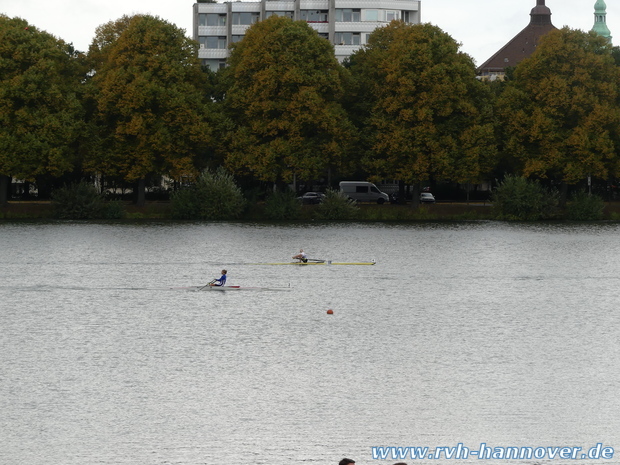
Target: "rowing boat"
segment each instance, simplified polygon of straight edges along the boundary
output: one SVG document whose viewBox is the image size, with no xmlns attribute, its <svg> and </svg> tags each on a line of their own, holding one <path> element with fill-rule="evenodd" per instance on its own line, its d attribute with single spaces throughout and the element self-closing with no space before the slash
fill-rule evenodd
<svg viewBox="0 0 620 465">
<path fill-rule="evenodd" d="M 288 288 L 277 288 L 279 289 L 273 288 L 259 287 L 239 286 L 205 286 L 207 287 L 198 288 L 198 290 L 215 290 L 219 291 L 236 290 L 273 290 L 290 289 Z"/>
<path fill-rule="evenodd" d="M 324 261 L 318 261 L 298 262 L 300 261 L 292 262 L 282 262 L 260 263 L 251 263 L 247 265 L 297 265 L 301 266 L 312 265 L 375 265 L 376 261 L 364 262 L 334 262 L 330 260 Z"/>
<path fill-rule="evenodd" d="M 216 286 L 204 285 L 202 286 L 176 287 L 171 289 L 177 290 L 198 291 L 207 291 L 212 290 L 216 291 L 239 290 L 248 290 L 252 291 L 263 290 L 291 290 L 290 286 L 288 287 L 271 288 L 265 287 L 236 286 Z"/>
</svg>

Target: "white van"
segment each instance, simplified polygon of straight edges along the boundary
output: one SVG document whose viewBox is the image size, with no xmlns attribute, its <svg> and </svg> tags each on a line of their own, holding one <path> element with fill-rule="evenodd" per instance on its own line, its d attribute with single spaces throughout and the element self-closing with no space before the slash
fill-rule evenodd
<svg viewBox="0 0 620 465">
<path fill-rule="evenodd" d="M 360 202 L 375 202 L 379 204 L 383 204 L 389 200 L 389 196 L 385 193 L 381 192 L 373 183 L 362 181 L 343 181 L 339 183 L 340 191 L 347 195 L 350 198 Z"/>
</svg>

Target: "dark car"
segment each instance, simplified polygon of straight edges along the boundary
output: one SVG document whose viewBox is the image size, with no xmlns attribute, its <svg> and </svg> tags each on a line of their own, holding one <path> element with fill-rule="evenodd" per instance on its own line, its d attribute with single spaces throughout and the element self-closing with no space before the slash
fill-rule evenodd
<svg viewBox="0 0 620 465">
<path fill-rule="evenodd" d="M 302 204 L 308 205 L 313 204 L 317 204 L 321 203 L 324 197 L 325 197 L 323 193 L 317 192 L 307 192 L 300 197 L 297 198 L 302 202 Z"/>
</svg>

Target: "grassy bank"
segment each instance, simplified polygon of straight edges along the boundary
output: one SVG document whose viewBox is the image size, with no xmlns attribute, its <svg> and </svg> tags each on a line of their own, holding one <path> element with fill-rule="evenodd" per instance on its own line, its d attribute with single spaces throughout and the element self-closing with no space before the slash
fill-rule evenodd
<svg viewBox="0 0 620 465">
<path fill-rule="evenodd" d="M 414 210 L 410 205 L 393 205 L 359 204 L 360 209 L 357 221 L 456 221 L 489 220 L 494 219 L 493 210 L 489 204 L 475 203 L 439 203 L 430 205 L 423 205 Z M 0 207 L 0 219 L 9 220 L 26 219 L 31 220 L 54 219 L 53 210 L 50 201 L 11 201 L 6 205 Z M 170 218 L 170 203 L 165 201 L 148 202 L 144 207 L 138 207 L 129 202 L 124 204 L 126 213 L 124 218 L 128 220 L 165 220 Z M 620 202 L 610 202 L 605 204 L 604 220 L 620 221 Z M 265 221 L 262 205 L 258 204 L 251 207 L 241 219 L 248 221 Z M 303 206 L 301 221 L 313 221 L 316 217 L 316 206 Z"/>
</svg>

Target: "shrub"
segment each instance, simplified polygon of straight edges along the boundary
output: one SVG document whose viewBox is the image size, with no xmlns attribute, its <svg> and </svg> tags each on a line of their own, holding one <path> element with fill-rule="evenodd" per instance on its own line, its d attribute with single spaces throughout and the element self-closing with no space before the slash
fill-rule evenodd
<svg viewBox="0 0 620 465">
<path fill-rule="evenodd" d="M 494 191 L 492 197 L 493 207 L 497 218 L 502 220 L 519 221 L 532 221 L 551 218 L 557 214 L 557 209 L 559 196 L 557 191 L 544 188 L 540 183 L 518 176 L 508 175 L 504 180 Z"/>
<path fill-rule="evenodd" d="M 122 201 L 118 200 L 113 200 L 111 201 L 106 201 L 102 210 L 102 217 L 106 219 L 117 219 L 124 218 L 126 214 L 125 207 Z"/>
<path fill-rule="evenodd" d="M 102 218 L 104 207 L 104 198 L 93 185 L 82 180 L 81 182 L 63 186 L 52 193 L 52 203 L 55 217 L 63 219 L 87 219 Z"/>
<path fill-rule="evenodd" d="M 265 216 L 270 219 L 275 220 L 291 220 L 298 219 L 301 215 L 301 204 L 292 191 L 280 192 L 279 191 L 273 193 L 268 196 L 265 205 Z"/>
<path fill-rule="evenodd" d="M 328 189 L 325 194 L 325 196 L 318 208 L 318 215 L 320 219 L 331 220 L 347 220 L 356 218 L 358 214 L 359 209 L 355 200 L 349 199 L 347 195 L 335 189 Z"/>
<path fill-rule="evenodd" d="M 242 194 L 233 177 L 222 168 L 218 168 L 215 172 L 206 169 L 193 185 L 188 188 L 180 190 L 173 194 L 171 203 L 172 217 L 180 219 L 223 220 L 236 219 L 243 213 L 246 203 Z"/>
<path fill-rule="evenodd" d="M 596 195 L 589 195 L 584 192 L 577 192 L 572 197 L 566 208 L 567 218 L 571 220 L 580 221 L 591 221 L 603 219 L 604 202 L 602 198 Z"/>
</svg>

